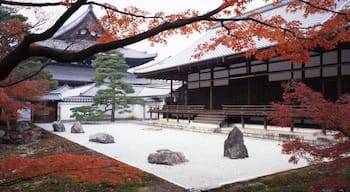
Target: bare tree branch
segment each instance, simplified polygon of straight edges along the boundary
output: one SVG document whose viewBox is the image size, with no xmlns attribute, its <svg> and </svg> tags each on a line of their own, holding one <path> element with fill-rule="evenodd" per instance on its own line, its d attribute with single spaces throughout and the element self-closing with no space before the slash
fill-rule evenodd
<svg viewBox="0 0 350 192">
<path fill-rule="evenodd" d="M 0 84 L 0 88 L 2 88 L 9 87 L 22 82 L 30 79 L 34 77 L 40 73 L 45 67 L 47 67 L 50 62 L 50 60 L 47 60 L 39 69 L 32 73 L 22 78 L 15 81 L 11 81 L 7 83 L 4 83 Z"/>
<path fill-rule="evenodd" d="M 199 16 L 183 19 L 179 19 L 173 22 L 166 22 L 152 29 L 134 36 L 123 39 L 101 44 L 97 44 L 86 49 L 76 52 L 71 51 L 69 52 L 63 52 L 60 50 L 55 49 L 32 44 L 39 41 L 45 40 L 53 36 L 53 35 L 73 13 L 83 5 L 87 4 L 87 0 L 79 0 L 66 10 L 66 11 L 50 29 L 40 34 L 32 34 L 26 35 L 23 41 L 10 53 L 0 61 L 0 80 L 5 79 L 11 71 L 13 69 L 24 59 L 35 56 L 41 56 L 53 59 L 57 61 L 66 62 L 72 62 L 81 60 L 97 53 L 102 52 L 126 46 L 148 38 L 170 29 L 175 29 L 199 21 L 205 20 L 218 13 L 224 8 L 221 6 L 205 14 Z"/>
<path fill-rule="evenodd" d="M 62 1 L 56 2 L 55 2 L 47 3 L 49 2 L 41 3 L 26 2 L 12 1 L 4 0 L 0 0 L 0 5 L 4 4 L 6 5 L 19 6 L 36 7 L 54 6 L 63 5 Z"/>
<path fill-rule="evenodd" d="M 322 10 L 328 12 L 335 13 L 333 14 L 343 15 L 349 22 L 350 20 L 350 19 L 349 19 L 347 14 L 345 13 L 333 10 L 318 6 L 315 5 L 307 1 L 303 0 L 298 0 L 298 1 L 303 3 L 311 7 Z"/>
<path fill-rule="evenodd" d="M 55 23 L 53 26 L 44 32 L 39 34 L 30 34 L 26 35 L 20 44 L 0 61 L 0 71 L 3 73 L 0 73 L 0 80 L 4 80 L 9 74 L 21 61 L 27 59 L 25 58 L 31 57 L 30 52 L 30 48 L 31 44 L 36 42 L 41 41 L 48 39 L 53 36 L 58 29 L 83 5 L 86 4 L 86 0 L 78 0 L 77 2 L 71 5 Z M 44 56 L 46 55 L 42 55 L 40 56 Z"/>
<path fill-rule="evenodd" d="M 225 25 L 224 22 L 230 22 L 247 21 L 252 21 L 268 27 L 276 29 L 279 29 L 286 32 L 290 33 L 296 38 L 307 40 L 312 40 L 312 39 L 304 37 L 298 36 L 293 30 L 280 26 L 275 26 L 266 22 L 250 17 L 240 18 L 211 18 L 213 17 L 206 19 L 209 21 L 213 21 L 220 22 L 222 26 L 223 27 L 227 30 L 230 30 L 230 28 Z"/>
<path fill-rule="evenodd" d="M 86 4 L 90 4 L 99 6 L 107 10 L 110 10 L 124 15 L 128 15 L 132 17 L 138 18 L 149 19 L 160 19 L 164 21 L 167 21 L 162 17 L 151 16 L 137 15 L 129 12 L 125 12 L 115 8 L 107 6 L 107 5 L 95 2 L 89 2 Z"/>
</svg>

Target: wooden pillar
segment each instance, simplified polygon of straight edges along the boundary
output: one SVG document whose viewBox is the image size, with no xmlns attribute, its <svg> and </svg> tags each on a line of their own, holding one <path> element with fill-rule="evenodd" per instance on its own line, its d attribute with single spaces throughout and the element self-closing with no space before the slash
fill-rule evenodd
<svg viewBox="0 0 350 192">
<path fill-rule="evenodd" d="M 161 119 L 160 118 L 160 114 L 158 110 L 157 115 L 157 120 Z"/>
<path fill-rule="evenodd" d="M 251 104 L 251 79 L 252 78 L 248 77 L 247 82 L 247 102 L 245 103 L 250 104 Z M 246 71 L 249 76 L 251 73 L 251 62 L 249 59 L 246 63 Z"/>
<path fill-rule="evenodd" d="M 182 80 L 182 84 L 181 88 L 182 86 L 181 97 L 181 104 L 183 105 L 187 104 L 185 102 L 185 91 L 184 84 L 184 80 Z"/>
<path fill-rule="evenodd" d="M 179 121 L 179 115 L 180 114 L 176 113 L 177 124 Z"/>
<path fill-rule="evenodd" d="M 323 53 L 321 53 L 320 62 L 320 77 L 321 83 L 320 81 L 321 85 L 321 92 L 324 96 L 325 92 L 325 81 L 323 75 Z"/>
<path fill-rule="evenodd" d="M 188 123 L 190 123 L 191 118 L 191 114 L 188 114 Z"/>
<path fill-rule="evenodd" d="M 170 114 L 166 113 L 166 119 L 167 123 L 169 120 L 169 115 Z"/>
<path fill-rule="evenodd" d="M 150 111 L 150 120 L 152 120 L 152 108 Z"/>
<path fill-rule="evenodd" d="M 342 94 L 342 77 L 341 73 L 342 75 L 341 64 L 341 49 L 338 49 L 337 52 L 338 59 L 337 60 L 337 98 L 339 98 Z"/>
<path fill-rule="evenodd" d="M 209 95 L 210 93 L 210 98 L 208 99 L 210 99 L 209 103 L 210 111 L 214 110 L 213 109 L 213 93 L 214 81 L 213 68 L 211 68 L 210 73 L 210 91 Z"/>
<path fill-rule="evenodd" d="M 249 78 L 246 80 L 248 81 L 247 84 L 247 104 L 251 104 L 251 79 Z"/>
<path fill-rule="evenodd" d="M 245 120 L 243 115 L 241 115 L 241 122 L 242 128 L 245 128 Z"/>
<path fill-rule="evenodd" d="M 171 78 L 170 85 L 170 104 L 173 104 L 173 81 Z"/>
<path fill-rule="evenodd" d="M 264 117 L 264 129 L 267 130 L 267 117 Z"/>
</svg>

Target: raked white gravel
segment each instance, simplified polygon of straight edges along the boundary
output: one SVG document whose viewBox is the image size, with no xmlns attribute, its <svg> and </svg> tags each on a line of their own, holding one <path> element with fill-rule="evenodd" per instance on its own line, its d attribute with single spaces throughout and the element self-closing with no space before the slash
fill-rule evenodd
<svg viewBox="0 0 350 192">
<path fill-rule="evenodd" d="M 308 165 L 305 161 L 300 161 L 296 166 L 288 162 L 289 156 L 281 154 L 281 147 L 279 142 L 267 140 L 262 140 L 251 138 L 244 138 L 248 151 L 249 157 L 244 159 L 236 160 L 229 159 L 223 156 L 223 151 L 224 141 L 228 135 L 218 134 L 206 134 L 170 129 L 150 129 L 150 126 L 138 124 L 134 122 L 118 122 L 107 124 L 83 124 L 85 134 L 74 134 L 70 133 L 70 128 L 73 123 L 65 123 L 66 132 L 58 133 L 54 133 L 72 141 L 106 155 L 153 174 L 187 189 L 195 189 L 197 190 L 215 188 L 225 184 L 236 182 L 274 173 Z M 175 151 L 183 152 L 189 162 L 180 165 L 172 166 L 149 164 L 147 160 L 148 155 L 159 149 L 169 149 Z M 115 143 L 111 144 L 101 144 L 89 142 L 89 135 L 101 132 L 111 134 L 115 139 Z M 37 124 L 41 127 L 52 132 L 52 124 Z"/>
</svg>

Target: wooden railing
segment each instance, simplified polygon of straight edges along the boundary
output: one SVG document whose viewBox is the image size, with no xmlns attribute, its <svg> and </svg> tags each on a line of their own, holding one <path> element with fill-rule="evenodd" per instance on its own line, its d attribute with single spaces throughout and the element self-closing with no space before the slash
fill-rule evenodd
<svg viewBox="0 0 350 192">
<path fill-rule="evenodd" d="M 262 117 L 264 122 L 264 128 L 267 129 L 268 119 L 267 120 L 268 115 L 274 111 L 271 105 L 222 105 L 222 110 L 216 110 L 215 113 L 217 114 L 221 114 L 229 116 L 235 116 L 241 118 L 241 122 L 243 129 L 245 126 L 245 118 L 250 117 Z M 188 122 L 198 114 L 212 114 L 215 112 L 208 110 L 206 110 L 204 105 L 164 105 L 162 108 L 158 107 L 154 107 L 149 110 L 151 118 L 152 120 L 152 113 L 156 113 L 158 120 L 161 112 L 165 116 L 167 120 L 171 114 L 176 116 L 177 121 L 179 121 L 179 116 L 187 116 Z M 289 114 L 294 118 L 302 118 L 297 115 Z M 292 108 L 298 108 L 301 106 L 296 105 Z M 295 128 L 292 126 L 291 131 Z M 306 108 L 302 110 L 308 110 Z"/>
<path fill-rule="evenodd" d="M 150 108 L 150 111 L 149 109 L 151 120 L 152 118 L 152 113 L 157 113 L 157 119 L 159 119 L 160 112 L 161 113 L 163 113 L 166 117 L 167 121 L 169 119 L 169 115 L 171 114 L 175 114 L 178 122 L 179 120 L 179 115 L 186 115 L 188 119 L 189 123 L 193 116 L 204 112 L 205 110 L 205 106 L 203 105 L 164 105 L 162 108 L 158 107 Z"/>
<path fill-rule="evenodd" d="M 224 113 L 228 115 L 235 115 L 252 116 L 266 116 L 273 111 L 273 108 L 270 106 L 272 105 L 223 105 L 222 108 Z"/>
</svg>

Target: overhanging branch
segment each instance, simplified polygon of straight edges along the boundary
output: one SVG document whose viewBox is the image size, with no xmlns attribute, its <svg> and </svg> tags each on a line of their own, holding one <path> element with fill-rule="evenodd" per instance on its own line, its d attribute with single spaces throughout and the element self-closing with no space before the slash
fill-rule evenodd
<svg viewBox="0 0 350 192">
<path fill-rule="evenodd" d="M 63 51 L 37 45 L 33 45 L 33 43 L 47 39 L 53 36 L 53 35 L 73 13 L 83 5 L 87 4 L 87 0 L 79 0 L 71 6 L 67 10 L 56 22 L 50 29 L 40 34 L 32 34 L 25 36 L 24 40 L 20 43 L 18 47 L 9 54 L 2 60 L 0 62 L 0 80 L 4 80 L 13 69 L 24 59 L 35 56 L 41 56 L 63 62 L 72 62 L 81 60 L 100 52 L 103 52 L 132 44 L 151 37 L 169 29 L 174 29 L 196 22 L 204 20 L 220 12 L 224 8 L 221 6 L 203 15 L 184 19 L 179 19 L 173 22 L 166 22 L 154 28 L 140 34 L 120 40 L 112 41 L 108 43 L 98 44 L 78 52 L 63 52 Z"/>
</svg>

